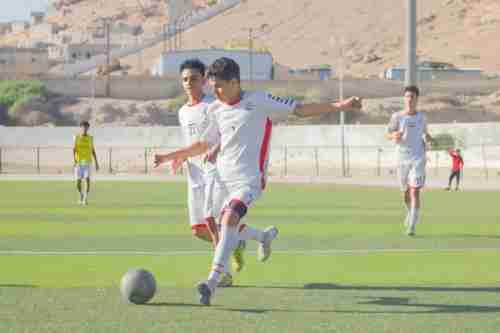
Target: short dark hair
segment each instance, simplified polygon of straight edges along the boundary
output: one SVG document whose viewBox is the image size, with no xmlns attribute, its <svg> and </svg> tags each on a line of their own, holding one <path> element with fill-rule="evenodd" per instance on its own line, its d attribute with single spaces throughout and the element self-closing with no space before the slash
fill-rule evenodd
<svg viewBox="0 0 500 333">
<path fill-rule="evenodd" d="M 410 92 L 415 94 L 418 98 L 420 94 L 419 88 L 417 86 L 411 85 L 413 86 L 406 86 L 404 89 L 403 95 L 404 94 L 407 92 Z"/>
<path fill-rule="evenodd" d="M 81 121 L 80 123 L 80 127 L 85 127 L 89 128 L 90 127 L 90 123 L 87 121 Z"/>
<path fill-rule="evenodd" d="M 240 68 L 237 62 L 232 59 L 226 57 L 222 57 L 217 59 L 209 66 L 207 76 L 209 78 L 215 78 L 227 81 L 234 79 L 240 82 Z"/>
<path fill-rule="evenodd" d="M 198 59 L 188 59 L 183 62 L 180 67 L 180 73 L 181 73 L 186 69 L 192 69 L 196 70 L 203 76 L 205 76 L 206 68 L 205 64 L 200 60 Z"/>
</svg>

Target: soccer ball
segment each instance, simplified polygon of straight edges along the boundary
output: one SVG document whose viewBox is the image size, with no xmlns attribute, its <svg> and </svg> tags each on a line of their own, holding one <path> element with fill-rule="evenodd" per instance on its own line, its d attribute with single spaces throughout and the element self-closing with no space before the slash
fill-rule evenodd
<svg viewBox="0 0 500 333">
<path fill-rule="evenodd" d="M 137 304 L 142 304 L 146 303 L 152 299 L 156 291 L 156 282 L 153 274 L 146 270 L 142 269 L 131 269 L 122 277 L 120 287 L 121 294 L 124 300 L 130 303 Z"/>
</svg>

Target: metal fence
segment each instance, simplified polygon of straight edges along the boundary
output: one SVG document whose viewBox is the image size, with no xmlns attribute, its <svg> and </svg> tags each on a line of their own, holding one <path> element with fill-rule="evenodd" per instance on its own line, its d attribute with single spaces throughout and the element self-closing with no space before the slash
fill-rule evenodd
<svg viewBox="0 0 500 333">
<path fill-rule="evenodd" d="M 270 156 L 269 173 L 274 176 L 283 176 L 338 177 L 342 176 L 355 177 L 381 177 L 394 175 L 396 163 L 393 146 L 352 146 L 346 145 L 345 150 L 345 164 L 342 163 L 342 150 L 340 146 L 288 146 L 272 147 Z M 71 147 L 30 147 L 0 146 L 0 173 L 9 174 L 70 174 L 73 169 L 73 152 Z M 153 169 L 153 157 L 156 152 L 169 152 L 179 147 L 99 147 L 97 153 L 102 173 L 115 174 L 172 174 L 168 167 Z M 478 145 L 469 147 L 462 152 L 465 162 L 464 173 L 468 176 L 481 177 L 485 179 L 500 178 L 500 145 Z M 427 167 L 429 176 L 443 176 L 449 172 L 451 164 L 447 151 L 431 151 L 427 153 L 428 161 Z"/>
</svg>

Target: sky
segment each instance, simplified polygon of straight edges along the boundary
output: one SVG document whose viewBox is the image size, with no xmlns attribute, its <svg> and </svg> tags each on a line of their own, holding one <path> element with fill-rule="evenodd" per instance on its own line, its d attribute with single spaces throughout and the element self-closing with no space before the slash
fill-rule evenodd
<svg viewBox="0 0 500 333">
<path fill-rule="evenodd" d="M 0 22 L 6 22 L 16 20 L 29 20 L 29 16 L 31 11 L 35 11 L 44 10 L 49 2 L 49 0 L 0 0 L 0 2 L 4 5 L 0 11 Z"/>
</svg>

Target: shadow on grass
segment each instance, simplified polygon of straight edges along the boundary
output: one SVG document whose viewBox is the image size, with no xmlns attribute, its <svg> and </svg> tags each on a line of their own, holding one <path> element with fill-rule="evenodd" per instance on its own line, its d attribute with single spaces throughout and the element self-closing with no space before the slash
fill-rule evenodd
<svg viewBox="0 0 500 333">
<path fill-rule="evenodd" d="M 329 283 L 310 283 L 303 286 L 304 287 L 296 286 L 268 286 L 246 285 L 241 285 L 233 286 L 232 288 L 280 289 L 313 290 L 342 290 L 365 291 L 414 291 L 437 292 L 475 292 L 496 293 L 500 292 L 500 287 L 444 287 L 422 286 L 378 286 L 356 285 L 344 285 Z"/>
<path fill-rule="evenodd" d="M 359 314 L 449 314 L 472 313 L 500 313 L 500 306 L 473 305 L 467 304 L 458 305 L 450 304 L 424 303 L 412 303 L 410 298 L 390 297 L 362 297 L 369 300 L 355 304 L 357 310 L 331 309 L 314 310 L 306 309 L 267 308 L 222 308 L 223 311 L 238 312 L 244 314 L 257 314 L 255 315 L 270 313 L 317 313 L 315 314 L 328 313 Z M 391 307 L 390 311 L 377 309 L 371 310 L 365 310 L 361 308 L 364 305 L 368 306 Z"/>
<path fill-rule="evenodd" d="M 285 308 L 220 308 L 225 311 L 239 312 L 243 314 L 288 313 L 334 313 L 357 314 L 440 314 L 477 313 L 500 313 L 500 306 L 461 304 L 450 304 L 424 303 L 412 302 L 410 298 L 402 297 L 385 297 L 359 296 L 366 301 L 357 302 L 355 306 L 356 310 L 340 309 L 325 309 L 317 310 Z M 435 292 L 492 292 L 496 293 L 500 292 L 500 288 L 494 287 L 429 287 L 407 286 L 358 286 L 340 285 L 328 283 L 309 283 L 303 287 L 281 286 L 266 286 L 262 287 L 249 285 L 245 286 L 238 286 L 234 288 L 290 289 L 301 290 L 342 290 L 365 291 L 398 291 L 405 292 L 412 291 Z M 392 307 L 387 310 L 374 309 L 372 310 L 362 308 L 364 306 Z"/>
<path fill-rule="evenodd" d="M 200 304 L 182 303 L 178 303 L 160 302 L 153 302 L 151 303 L 147 303 L 142 305 L 145 306 L 151 306 L 170 307 L 207 307 L 205 306 Z"/>
<path fill-rule="evenodd" d="M 0 284 L 0 288 L 40 288 L 37 285 L 21 284 Z"/>
</svg>

